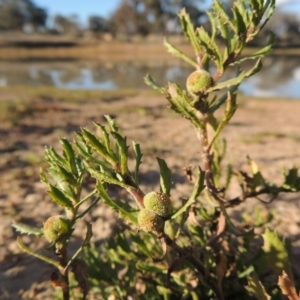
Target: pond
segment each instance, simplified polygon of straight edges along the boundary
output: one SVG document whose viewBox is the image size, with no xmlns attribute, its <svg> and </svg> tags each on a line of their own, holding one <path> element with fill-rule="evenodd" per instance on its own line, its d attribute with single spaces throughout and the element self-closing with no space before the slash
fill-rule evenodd
<svg viewBox="0 0 300 300">
<path fill-rule="evenodd" d="M 125 89 L 145 89 L 149 88 L 143 83 L 143 77 L 149 72 L 158 84 L 165 85 L 168 81 L 175 82 L 184 87 L 186 78 L 193 69 L 189 66 L 176 60 L 165 61 L 152 59 L 148 61 L 120 61 L 116 62 L 91 61 L 50 61 L 46 62 L 34 61 L 2 62 L 0 69 L 0 86 L 14 86 L 19 85 L 42 86 L 54 86 L 65 89 L 99 89 L 104 90 Z M 264 67 L 261 72 L 246 80 L 240 87 L 240 91 L 246 94 L 255 96 L 300 98 L 300 56 L 270 56 L 264 59 Z M 233 75 L 238 70 L 232 69 L 227 72 L 225 78 Z M 244 66 L 246 69 L 251 67 L 252 60 Z"/>
</svg>

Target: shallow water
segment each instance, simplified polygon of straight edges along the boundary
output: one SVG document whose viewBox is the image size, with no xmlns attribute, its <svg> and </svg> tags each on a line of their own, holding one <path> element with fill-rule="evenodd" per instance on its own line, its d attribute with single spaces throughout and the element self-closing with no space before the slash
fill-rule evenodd
<svg viewBox="0 0 300 300">
<path fill-rule="evenodd" d="M 165 85 L 168 81 L 175 82 L 184 87 L 186 78 L 192 69 L 189 65 L 176 61 L 157 61 L 153 60 L 145 61 L 132 61 L 111 62 L 93 61 L 81 62 L 83 61 L 60 61 L 42 62 L 38 61 L 8 62 L 2 62 L 0 65 L 0 86 L 13 86 L 18 85 L 41 86 L 54 86 L 66 89 L 96 89 L 107 90 L 122 89 L 126 88 L 131 89 L 145 89 L 149 88 L 143 83 L 143 77 L 149 72 L 158 84 Z M 300 98 L 300 56 L 269 56 L 264 61 L 264 67 L 261 72 L 243 82 L 240 87 L 240 91 L 248 95 L 258 96 Z M 233 75 L 237 69 L 227 70 L 224 80 Z M 250 68 L 253 61 L 245 64 L 245 69 Z"/>
</svg>

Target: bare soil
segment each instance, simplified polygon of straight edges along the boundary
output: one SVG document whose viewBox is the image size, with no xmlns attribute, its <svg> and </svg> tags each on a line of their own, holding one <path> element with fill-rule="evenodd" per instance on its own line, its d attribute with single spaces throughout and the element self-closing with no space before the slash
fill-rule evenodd
<svg viewBox="0 0 300 300">
<path fill-rule="evenodd" d="M 75 102 L 65 102 L 50 95 L 46 97 L 25 98 L 28 108 L 16 117 L 6 117 L 1 120 L 0 165 L 0 299 L 52 299 L 53 290 L 48 280 L 53 268 L 35 258 L 21 252 L 16 243 L 17 233 L 10 227 L 13 221 L 21 222 L 40 227 L 49 216 L 59 212 L 46 193 L 46 186 L 39 181 L 39 169 L 46 166 L 42 159 L 45 146 L 53 146 L 60 151 L 59 137 L 74 138 L 73 132 L 79 130 L 82 125 L 93 129 L 93 121 L 104 122 L 103 114 L 109 114 L 115 117 L 121 130 L 127 137 L 129 144 L 133 140 L 141 144 L 144 155 L 141 170 L 141 187 L 146 192 L 157 188 L 159 175 L 155 156 L 165 159 L 173 173 L 174 188 L 172 194 L 175 199 L 188 196 L 191 187 L 182 170 L 184 166 L 200 164 L 200 144 L 192 127 L 186 120 L 180 118 L 168 109 L 166 100 L 161 96 L 146 92 L 122 97 L 103 97 L 83 98 Z M 283 100 L 242 97 L 240 107 L 223 134 L 227 141 L 227 162 L 232 162 L 235 169 L 247 169 L 247 155 L 257 162 L 267 180 L 280 183 L 282 179 L 281 171 L 283 167 L 290 168 L 296 165 L 300 166 L 300 117 L 300 102 Z M 268 204 L 262 204 L 258 199 L 250 199 L 230 212 L 235 218 L 239 218 L 246 210 L 251 216 L 255 206 L 265 210 L 276 210 L 275 220 L 271 225 L 292 243 L 293 267 L 300 276 L 300 266 L 297 262 L 300 257 L 300 194 L 296 193 L 287 195 L 279 195 L 278 199 Z M 93 222 L 94 241 L 99 241 L 112 232 L 116 216 L 100 203 L 86 219 Z M 31 248 L 47 254 L 44 249 L 47 244 L 42 240 L 23 236 L 23 242 Z M 76 231 L 76 237 L 71 243 L 72 252 L 79 244 L 84 228 L 82 224 Z M 9 92 L 0 95 L 0 103 L 14 97 Z M 239 190 L 233 185 L 229 197 L 239 194 Z"/>
</svg>

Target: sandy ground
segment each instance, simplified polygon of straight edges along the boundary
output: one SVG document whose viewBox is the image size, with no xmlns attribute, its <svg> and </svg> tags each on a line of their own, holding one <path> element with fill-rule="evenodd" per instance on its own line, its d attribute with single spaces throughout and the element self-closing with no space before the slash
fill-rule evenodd
<svg viewBox="0 0 300 300">
<path fill-rule="evenodd" d="M 72 132 L 77 130 L 82 126 L 93 128 L 92 121 L 104 122 L 103 115 L 109 114 L 115 117 L 122 131 L 127 136 L 129 144 L 133 140 L 141 144 L 144 155 L 141 176 L 142 189 L 146 192 L 157 188 L 159 175 L 155 159 L 156 156 L 164 158 L 173 172 L 174 188 L 171 194 L 178 198 L 187 196 L 191 188 L 182 171 L 183 166 L 199 164 L 200 152 L 201 148 L 193 129 L 187 121 L 178 117 L 167 108 L 167 102 L 163 97 L 149 93 L 145 93 L 127 97 L 108 99 L 83 99 L 76 103 L 63 103 L 58 99 L 37 98 L 31 100 L 31 111 L 13 124 L 9 120 L 1 121 L 0 161 L 0 299 L 52 299 L 51 295 L 53 291 L 49 283 L 49 275 L 53 269 L 37 259 L 21 252 L 16 243 L 17 233 L 10 227 L 13 220 L 41 227 L 47 217 L 58 212 L 46 193 L 46 186 L 39 181 L 39 167 L 46 167 L 42 160 L 44 146 L 54 146 L 60 150 L 58 137 L 74 138 Z M 246 167 L 246 158 L 248 154 L 258 163 L 267 179 L 279 183 L 281 182 L 281 169 L 285 167 L 300 166 L 300 117 L 300 101 L 289 101 L 246 98 L 242 101 L 238 111 L 222 135 L 228 140 L 227 161 L 231 161 L 236 169 Z M 287 195 L 280 195 L 278 199 L 265 207 L 258 200 L 250 199 L 230 213 L 238 217 L 245 211 L 254 212 L 254 205 L 271 210 L 276 208 L 276 227 L 281 234 L 289 239 L 294 245 L 292 252 L 294 262 L 300 257 L 300 208 L 299 193 Z M 93 240 L 98 241 L 111 232 L 116 215 L 101 204 L 86 218 L 93 222 L 94 234 Z M 24 237 L 23 241 L 33 249 L 42 249 L 47 244 L 35 238 Z M 71 243 L 74 250 L 80 239 L 75 238 Z M 79 238 L 84 227 L 79 227 L 76 233 Z M 299 272 L 300 267 L 293 263 L 294 268 Z M 232 188 L 232 197 L 237 191 Z M 5 98 L 2 94 L 0 101 Z"/>
</svg>

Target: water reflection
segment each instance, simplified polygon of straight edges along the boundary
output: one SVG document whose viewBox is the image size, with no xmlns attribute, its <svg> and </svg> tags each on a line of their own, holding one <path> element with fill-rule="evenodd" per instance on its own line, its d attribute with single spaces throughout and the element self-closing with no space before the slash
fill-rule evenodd
<svg viewBox="0 0 300 300">
<path fill-rule="evenodd" d="M 56 86 L 60 88 L 71 89 L 96 89 L 107 90 L 127 88 L 130 89 L 146 89 L 148 88 L 143 81 L 144 74 L 150 73 L 155 80 L 163 85 L 169 81 L 179 83 L 183 88 L 185 85 L 185 79 L 192 70 L 192 68 L 180 62 L 175 61 L 153 61 L 127 61 L 114 63 L 97 61 L 81 62 L 16 62 L 2 63 L 0 70 L 0 86 L 30 85 L 31 86 Z M 248 79 L 240 86 L 240 90 L 246 94 L 258 96 L 267 96 L 300 98 L 300 57 L 283 57 L 273 56 L 265 59 L 262 71 L 253 77 Z M 236 73 L 236 68 L 228 71 L 226 78 Z M 251 62 L 245 65 L 246 69 L 251 67 Z"/>
</svg>

